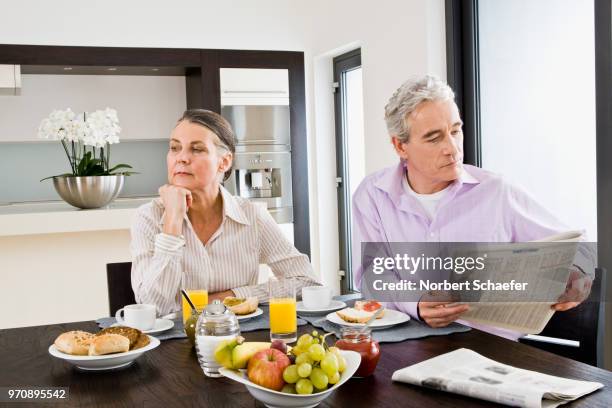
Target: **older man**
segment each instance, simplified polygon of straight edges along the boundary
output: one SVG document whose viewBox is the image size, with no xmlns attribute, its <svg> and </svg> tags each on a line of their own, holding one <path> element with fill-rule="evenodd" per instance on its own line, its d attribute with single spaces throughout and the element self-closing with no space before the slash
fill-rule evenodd
<svg viewBox="0 0 612 408">
<path fill-rule="evenodd" d="M 353 198 L 353 236 L 355 279 L 359 287 L 362 277 L 360 242 L 523 242 L 540 239 L 568 229 L 524 191 L 510 184 L 498 175 L 473 166 L 463 164 L 463 141 L 462 122 L 451 87 L 431 75 L 406 81 L 394 94 L 385 108 L 385 119 L 391 140 L 401 162 L 366 177 L 356 191 Z M 467 305 L 422 301 L 390 303 L 386 306 L 409 313 L 414 318 L 423 320 L 432 327 L 443 327 L 458 319 L 469 309 Z M 571 273 L 567 292 L 560 301 L 552 306 L 558 312 L 577 306 L 589 294 L 591 278 L 576 267 Z M 523 334 L 501 329 L 467 323 L 471 326 L 515 340 Z"/>
</svg>

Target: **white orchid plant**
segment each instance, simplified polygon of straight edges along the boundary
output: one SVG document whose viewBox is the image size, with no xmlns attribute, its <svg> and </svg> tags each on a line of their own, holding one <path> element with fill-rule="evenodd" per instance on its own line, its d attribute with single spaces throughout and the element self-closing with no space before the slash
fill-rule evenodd
<svg viewBox="0 0 612 408">
<path fill-rule="evenodd" d="M 59 140 L 64 148 L 71 167 L 71 173 L 66 173 L 58 176 L 94 176 L 116 175 L 120 174 L 127 175 L 136 174 L 129 171 L 119 171 L 123 169 L 132 169 L 130 165 L 120 164 L 110 167 L 110 145 L 119 143 L 120 128 L 117 113 L 114 109 L 108 108 L 90 113 L 84 112 L 78 115 L 69 108 L 65 110 L 55 110 L 46 118 L 42 120 L 38 130 L 38 137 L 44 139 Z M 52 178 L 57 176 L 52 176 L 44 179 Z"/>
</svg>

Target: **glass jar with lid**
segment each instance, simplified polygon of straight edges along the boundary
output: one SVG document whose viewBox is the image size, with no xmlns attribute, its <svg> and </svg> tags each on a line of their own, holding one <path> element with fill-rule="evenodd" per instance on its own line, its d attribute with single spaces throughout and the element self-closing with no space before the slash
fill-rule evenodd
<svg viewBox="0 0 612 408">
<path fill-rule="evenodd" d="M 361 360 L 359 368 L 353 376 L 358 378 L 370 376 L 374 372 L 380 357 L 380 348 L 378 343 L 372 339 L 370 327 L 364 329 L 357 327 L 343 327 L 341 330 L 341 337 L 334 345 L 343 350 L 349 350 L 357 352 L 361 355 Z"/>
<path fill-rule="evenodd" d="M 220 364 L 217 363 L 214 356 L 214 351 L 220 341 L 234 338 L 240 334 L 240 330 L 238 320 L 234 313 L 225 307 L 219 300 L 215 300 L 202 311 L 196 325 L 195 336 L 195 343 L 198 360 L 201 367 L 205 375 L 211 377 L 220 377 L 219 370 Z"/>
</svg>

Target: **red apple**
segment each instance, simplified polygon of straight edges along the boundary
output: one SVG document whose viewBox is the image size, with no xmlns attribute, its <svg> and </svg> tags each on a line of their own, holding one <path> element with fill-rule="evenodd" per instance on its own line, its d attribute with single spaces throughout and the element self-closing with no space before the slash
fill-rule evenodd
<svg viewBox="0 0 612 408">
<path fill-rule="evenodd" d="M 287 355 L 276 349 L 266 349 L 258 352 L 249 359 L 247 373 L 249 380 L 256 384 L 273 390 L 280 391 L 284 385 L 283 374 L 284 369 L 291 364 Z"/>
</svg>

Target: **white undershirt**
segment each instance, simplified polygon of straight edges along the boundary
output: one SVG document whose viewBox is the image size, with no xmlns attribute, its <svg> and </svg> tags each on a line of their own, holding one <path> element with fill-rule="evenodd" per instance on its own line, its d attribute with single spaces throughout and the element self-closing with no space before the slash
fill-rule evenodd
<svg viewBox="0 0 612 408">
<path fill-rule="evenodd" d="M 432 194 L 421 194 L 417 193 L 413 190 L 409 184 L 406 176 L 404 176 L 402 185 L 405 193 L 414 196 L 420 203 L 425 210 L 430 220 L 433 219 L 440 201 L 444 196 L 451 185 L 448 186 L 444 189 Z"/>
</svg>

